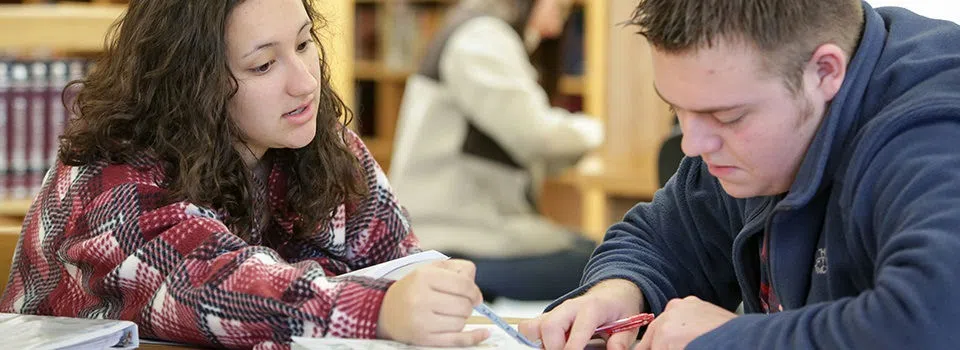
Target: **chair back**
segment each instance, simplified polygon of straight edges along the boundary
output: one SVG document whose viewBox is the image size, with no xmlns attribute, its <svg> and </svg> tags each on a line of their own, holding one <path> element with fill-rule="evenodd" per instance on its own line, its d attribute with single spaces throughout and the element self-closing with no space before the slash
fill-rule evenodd
<svg viewBox="0 0 960 350">
<path fill-rule="evenodd" d="M 658 174 L 660 187 L 663 187 L 676 171 L 680 162 L 685 156 L 681 148 L 682 132 L 678 125 L 675 124 L 670 135 L 661 145 L 658 161 Z"/>
</svg>

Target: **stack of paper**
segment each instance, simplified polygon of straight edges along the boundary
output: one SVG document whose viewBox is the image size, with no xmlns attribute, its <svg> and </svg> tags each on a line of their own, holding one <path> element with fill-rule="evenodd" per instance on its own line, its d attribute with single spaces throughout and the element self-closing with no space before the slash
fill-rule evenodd
<svg viewBox="0 0 960 350">
<path fill-rule="evenodd" d="M 138 330 L 135 323 L 128 321 L 58 317 L 0 313 L 0 334 L 2 334 L 3 348 L 16 349 L 103 349 L 107 348 L 120 349 L 133 349 L 139 346 Z"/>
</svg>

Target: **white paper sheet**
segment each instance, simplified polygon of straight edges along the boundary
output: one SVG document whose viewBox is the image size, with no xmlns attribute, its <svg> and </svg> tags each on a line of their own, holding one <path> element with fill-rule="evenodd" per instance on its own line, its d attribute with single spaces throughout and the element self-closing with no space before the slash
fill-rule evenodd
<svg viewBox="0 0 960 350">
<path fill-rule="evenodd" d="M 415 268 L 423 264 L 435 261 L 449 259 L 449 257 L 435 250 L 429 250 L 372 266 L 338 276 L 338 277 L 349 276 L 363 276 L 373 278 L 385 278 L 394 280 L 398 280 L 410 272 Z"/>
<path fill-rule="evenodd" d="M 397 350 L 448 349 L 450 348 L 437 348 L 413 346 L 391 341 L 381 340 L 366 340 L 331 338 L 309 338 L 293 337 L 292 349 L 313 350 L 325 349 L 340 350 Z M 502 330 L 493 325 L 467 325 L 465 330 L 484 328 L 489 330 L 491 336 L 486 340 L 476 346 L 461 349 L 483 350 L 496 349 L 508 349 L 527 350 L 531 349 L 517 342 L 511 338 Z M 517 325 L 512 325 L 515 329 Z"/>
</svg>

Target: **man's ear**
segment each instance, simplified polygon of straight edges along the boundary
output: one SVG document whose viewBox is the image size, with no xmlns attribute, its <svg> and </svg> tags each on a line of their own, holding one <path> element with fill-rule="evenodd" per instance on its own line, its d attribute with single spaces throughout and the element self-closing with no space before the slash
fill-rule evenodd
<svg viewBox="0 0 960 350">
<path fill-rule="evenodd" d="M 807 84 L 808 92 L 818 94 L 822 97 L 824 101 L 831 101 L 839 91 L 845 78 L 847 68 L 848 58 L 847 54 L 838 46 L 831 43 L 827 43 L 817 47 L 806 66 L 804 73 L 804 79 Z"/>
</svg>

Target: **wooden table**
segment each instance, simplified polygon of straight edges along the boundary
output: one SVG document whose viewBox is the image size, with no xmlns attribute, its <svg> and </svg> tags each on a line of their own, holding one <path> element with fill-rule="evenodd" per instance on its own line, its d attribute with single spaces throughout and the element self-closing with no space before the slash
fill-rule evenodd
<svg viewBox="0 0 960 350">
<path fill-rule="evenodd" d="M 208 348 L 186 345 L 171 345 L 149 344 L 141 344 L 139 349 L 158 350 L 173 350 L 196 349 L 206 349 Z M 490 320 L 481 316 L 471 316 L 466 323 L 471 324 L 491 324 Z M 512 324 L 516 324 L 526 319 L 514 318 L 504 318 L 505 321 Z"/>
</svg>

